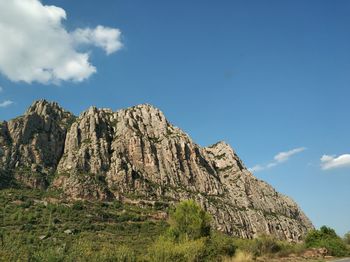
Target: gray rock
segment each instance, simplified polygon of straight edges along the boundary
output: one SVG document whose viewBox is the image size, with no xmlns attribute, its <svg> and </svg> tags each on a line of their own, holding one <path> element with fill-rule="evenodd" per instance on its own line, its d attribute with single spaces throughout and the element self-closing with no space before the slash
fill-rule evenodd
<svg viewBox="0 0 350 262">
<path fill-rule="evenodd" d="M 39 174 L 38 180 L 32 181 L 33 174 L 27 181 L 32 187 L 41 187 L 39 178 L 51 172 L 57 173 L 51 186 L 61 189 L 67 198 L 72 199 L 108 200 L 114 198 L 125 201 L 148 203 L 173 203 L 190 198 L 194 199 L 213 216 L 213 224 L 219 230 L 238 237 L 251 238 L 263 233 L 272 234 L 281 239 L 299 241 L 313 225 L 293 200 L 277 192 L 268 184 L 255 178 L 246 168 L 232 148 L 223 141 L 209 147 L 201 147 L 192 141 L 186 133 L 169 123 L 161 111 L 147 104 L 137 106 L 114 112 L 108 109 L 99 109 L 91 107 L 77 118 L 59 107 L 56 103 L 49 103 L 45 101 L 40 101 L 33 104 L 24 116 L 0 125 L 0 144 L 3 150 L 0 158 L 9 169 L 19 170 L 30 167 L 31 173 Z"/>
<path fill-rule="evenodd" d="M 63 232 L 66 234 L 72 234 L 74 232 L 72 230 L 68 229 Z"/>
<path fill-rule="evenodd" d="M 4 169 L 13 170 L 17 179 L 26 185 L 35 188 L 45 188 L 47 185 L 47 177 L 55 171 L 62 154 L 66 133 L 70 123 L 74 121 L 74 116 L 68 112 L 59 107 L 57 103 L 50 103 L 44 100 L 34 102 L 23 116 L 14 119 L 8 122 L 3 122 L 0 126 L 0 145 L 2 149 L 2 153 L 0 156 L 0 166 Z"/>
</svg>

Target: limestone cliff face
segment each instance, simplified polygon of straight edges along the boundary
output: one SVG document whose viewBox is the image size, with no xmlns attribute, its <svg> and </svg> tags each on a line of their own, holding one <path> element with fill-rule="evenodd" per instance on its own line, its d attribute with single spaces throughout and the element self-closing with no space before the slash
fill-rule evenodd
<svg viewBox="0 0 350 262">
<path fill-rule="evenodd" d="M 47 176 L 55 171 L 57 165 L 62 155 L 67 128 L 74 119 L 73 115 L 59 107 L 57 103 L 49 103 L 44 100 L 34 102 L 23 116 L 14 119 L 8 122 L 4 122 L 0 124 L 0 169 L 13 170 L 16 178 L 28 186 L 44 188 L 47 184 Z"/>
<path fill-rule="evenodd" d="M 18 178 L 18 170 L 30 168 L 40 178 L 40 174 L 55 174 L 51 187 L 61 188 L 66 197 L 73 199 L 94 199 L 107 200 L 115 198 L 123 200 L 137 200 L 172 203 L 185 199 L 192 198 L 199 202 L 205 209 L 213 215 L 215 225 L 219 230 L 240 237 L 250 238 L 263 233 L 270 233 L 282 239 L 297 241 L 313 226 L 293 200 L 278 193 L 268 184 L 255 178 L 247 169 L 231 147 L 223 142 L 204 148 L 194 143 L 188 135 L 168 122 L 162 112 L 150 105 L 145 104 L 114 112 L 108 109 L 98 109 L 93 106 L 76 118 L 53 103 L 38 101 L 28 110 L 24 116 L 0 125 L 0 163 L 8 169 L 15 170 Z M 30 175 L 25 181 L 27 185 L 34 187 L 44 187 L 40 179 L 32 181 Z"/>
</svg>

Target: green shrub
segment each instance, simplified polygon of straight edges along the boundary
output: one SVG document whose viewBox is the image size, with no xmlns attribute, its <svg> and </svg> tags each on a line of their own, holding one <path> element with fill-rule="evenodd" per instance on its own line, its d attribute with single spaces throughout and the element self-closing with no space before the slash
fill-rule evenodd
<svg viewBox="0 0 350 262">
<path fill-rule="evenodd" d="M 213 232 L 210 237 L 206 242 L 206 245 L 205 256 L 208 261 L 212 261 L 221 256 L 231 257 L 235 254 L 236 248 L 236 246 L 233 238 L 225 234 L 217 232 Z"/>
<path fill-rule="evenodd" d="M 323 226 L 318 230 L 314 230 L 310 231 L 306 237 L 305 241 L 306 247 L 311 248 L 325 247 L 328 251 L 330 255 L 337 256 L 342 257 L 340 256 L 345 256 L 349 254 L 349 251 L 346 245 L 333 229 L 325 226 Z"/>
<path fill-rule="evenodd" d="M 168 207 L 168 203 L 156 201 L 154 205 L 154 209 L 157 210 L 163 210 L 167 208 Z"/>
<path fill-rule="evenodd" d="M 116 200 L 115 200 L 112 205 L 112 207 L 116 209 L 120 209 L 122 207 L 122 203 L 120 201 Z"/>
<path fill-rule="evenodd" d="M 285 241 L 279 241 L 280 249 L 280 250 L 277 254 L 277 256 L 281 257 L 285 257 L 290 255 L 291 254 L 300 255 L 305 251 L 306 247 L 304 243 L 292 243 Z"/>
<path fill-rule="evenodd" d="M 255 256 L 259 256 L 261 252 L 260 251 L 257 239 L 240 239 L 240 238 L 235 240 L 235 244 L 239 250 L 243 251 L 247 253 L 253 254 Z"/>
<path fill-rule="evenodd" d="M 164 237 L 160 237 L 150 248 L 148 257 L 149 261 L 156 262 L 166 262 L 170 261 L 175 262 L 186 262 L 203 261 L 200 257 L 204 256 L 205 250 L 205 246 L 206 238 L 202 238 L 194 240 L 186 240 L 176 243 Z"/>
<path fill-rule="evenodd" d="M 84 203 L 81 201 L 78 201 L 74 202 L 74 203 L 72 207 L 73 210 L 83 210 L 84 208 Z"/>
<path fill-rule="evenodd" d="M 122 213 L 120 214 L 114 219 L 118 222 L 122 222 L 131 221 L 135 222 L 142 221 L 143 219 L 142 217 L 136 214 L 128 213 Z"/>
<path fill-rule="evenodd" d="M 237 248 L 238 249 L 247 253 L 252 254 L 255 256 L 286 256 L 292 253 L 300 254 L 305 248 L 303 244 L 287 243 L 289 242 L 279 240 L 274 237 L 270 235 L 262 235 L 254 239 L 235 239 L 234 243 Z"/>
<path fill-rule="evenodd" d="M 263 235 L 255 239 L 257 251 L 258 251 L 259 255 L 266 254 L 274 254 L 282 250 L 281 244 L 275 237 L 268 235 Z"/>
<path fill-rule="evenodd" d="M 348 232 L 344 235 L 344 242 L 348 245 L 350 245 L 350 231 Z"/>
</svg>

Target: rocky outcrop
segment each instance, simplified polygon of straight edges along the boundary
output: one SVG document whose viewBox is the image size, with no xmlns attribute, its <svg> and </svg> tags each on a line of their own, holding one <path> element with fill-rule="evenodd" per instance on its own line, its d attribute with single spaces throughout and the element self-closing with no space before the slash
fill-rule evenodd
<svg viewBox="0 0 350 262">
<path fill-rule="evenodd" d="M 57 103 L 50 103 L 44 100 L 34 102 L 23 116 L 14 119 L 8 122 L 3 122 L 0 126 L 0 143 L 1 147 L 0 158 L 0 162 L 2 169 L 13 170 L 16 177 L 25 184 L 29 186 L 43 188 L 47 183 L 47 176 L 55 172 L 57 166 L 63 151 L 65 138 L 68 127 L 75 119 L 73 115 L 59 107 Z"/>
<path fill-rule="evenodd" d="M 247 169 L 231 147 L 223 142 L 204 148 L 194 143 L 188 135 L 167 121 L 162 112 L 150 105 L 145 104 L 114 112 L 108 109 L 98 109 L 93 106 L 76 118 L 53 103 L 40 101 L 33 104 L 24 116 L 0 125 L 1 162 L 9 169 L 14 169 L 18 173 L 21 168 L 31 169 L 28 177 L 32 179 L 32 173 L 41 174 L 56 173 L 51 186 L 61 189 L 66 197 L 73 199 L 95 199 L 106 200 L 115 198 L 127 200 L 141 200 L 156 203 L 173 203 L 185 199 L 192 198 L 199 202 L 205 209 L 213 215 L 215 225 L 219 230 L 240 237 L 251 238 L 263 233 L 270 233 L 282 239 L 297 241 L 313 226 L 293 200 L 278 193 L 268 184 L 255 178 Z M 38 180 L 25 180 L 31 187 L 46 187 Z"/>
</svg>

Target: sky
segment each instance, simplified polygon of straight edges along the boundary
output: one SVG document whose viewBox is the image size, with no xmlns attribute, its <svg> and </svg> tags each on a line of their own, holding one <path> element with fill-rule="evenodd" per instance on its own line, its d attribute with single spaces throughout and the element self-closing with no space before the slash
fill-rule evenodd
<svg viewBox="0 0 350 262">
<path fill-rule="evenodd" d="M 221 140 L 230 143 L 249 169 L 259 178 L 268 182 L 280 192 L 294 198 L 317 228 L 323 225 L 331 226 L 341 235 L 350 230 L 350 100 L 350 1 L 344 0 L 265 0 L 224 0 L 220 1 L 198 0 L 191 1 L 131 0 L 78 1 L 64 0 L 0 0 L 0 120 L 8 120 L 22 114 L 33 101 L 42 98 L 57 102 L 66 109 L 78 115 L 92 105 L 111 108 L 115 110 L 143 103 L 149 103 L 161 109 L 169 120 L 189 134 L 197 144 L 206 146 Z"/>
</svg>

